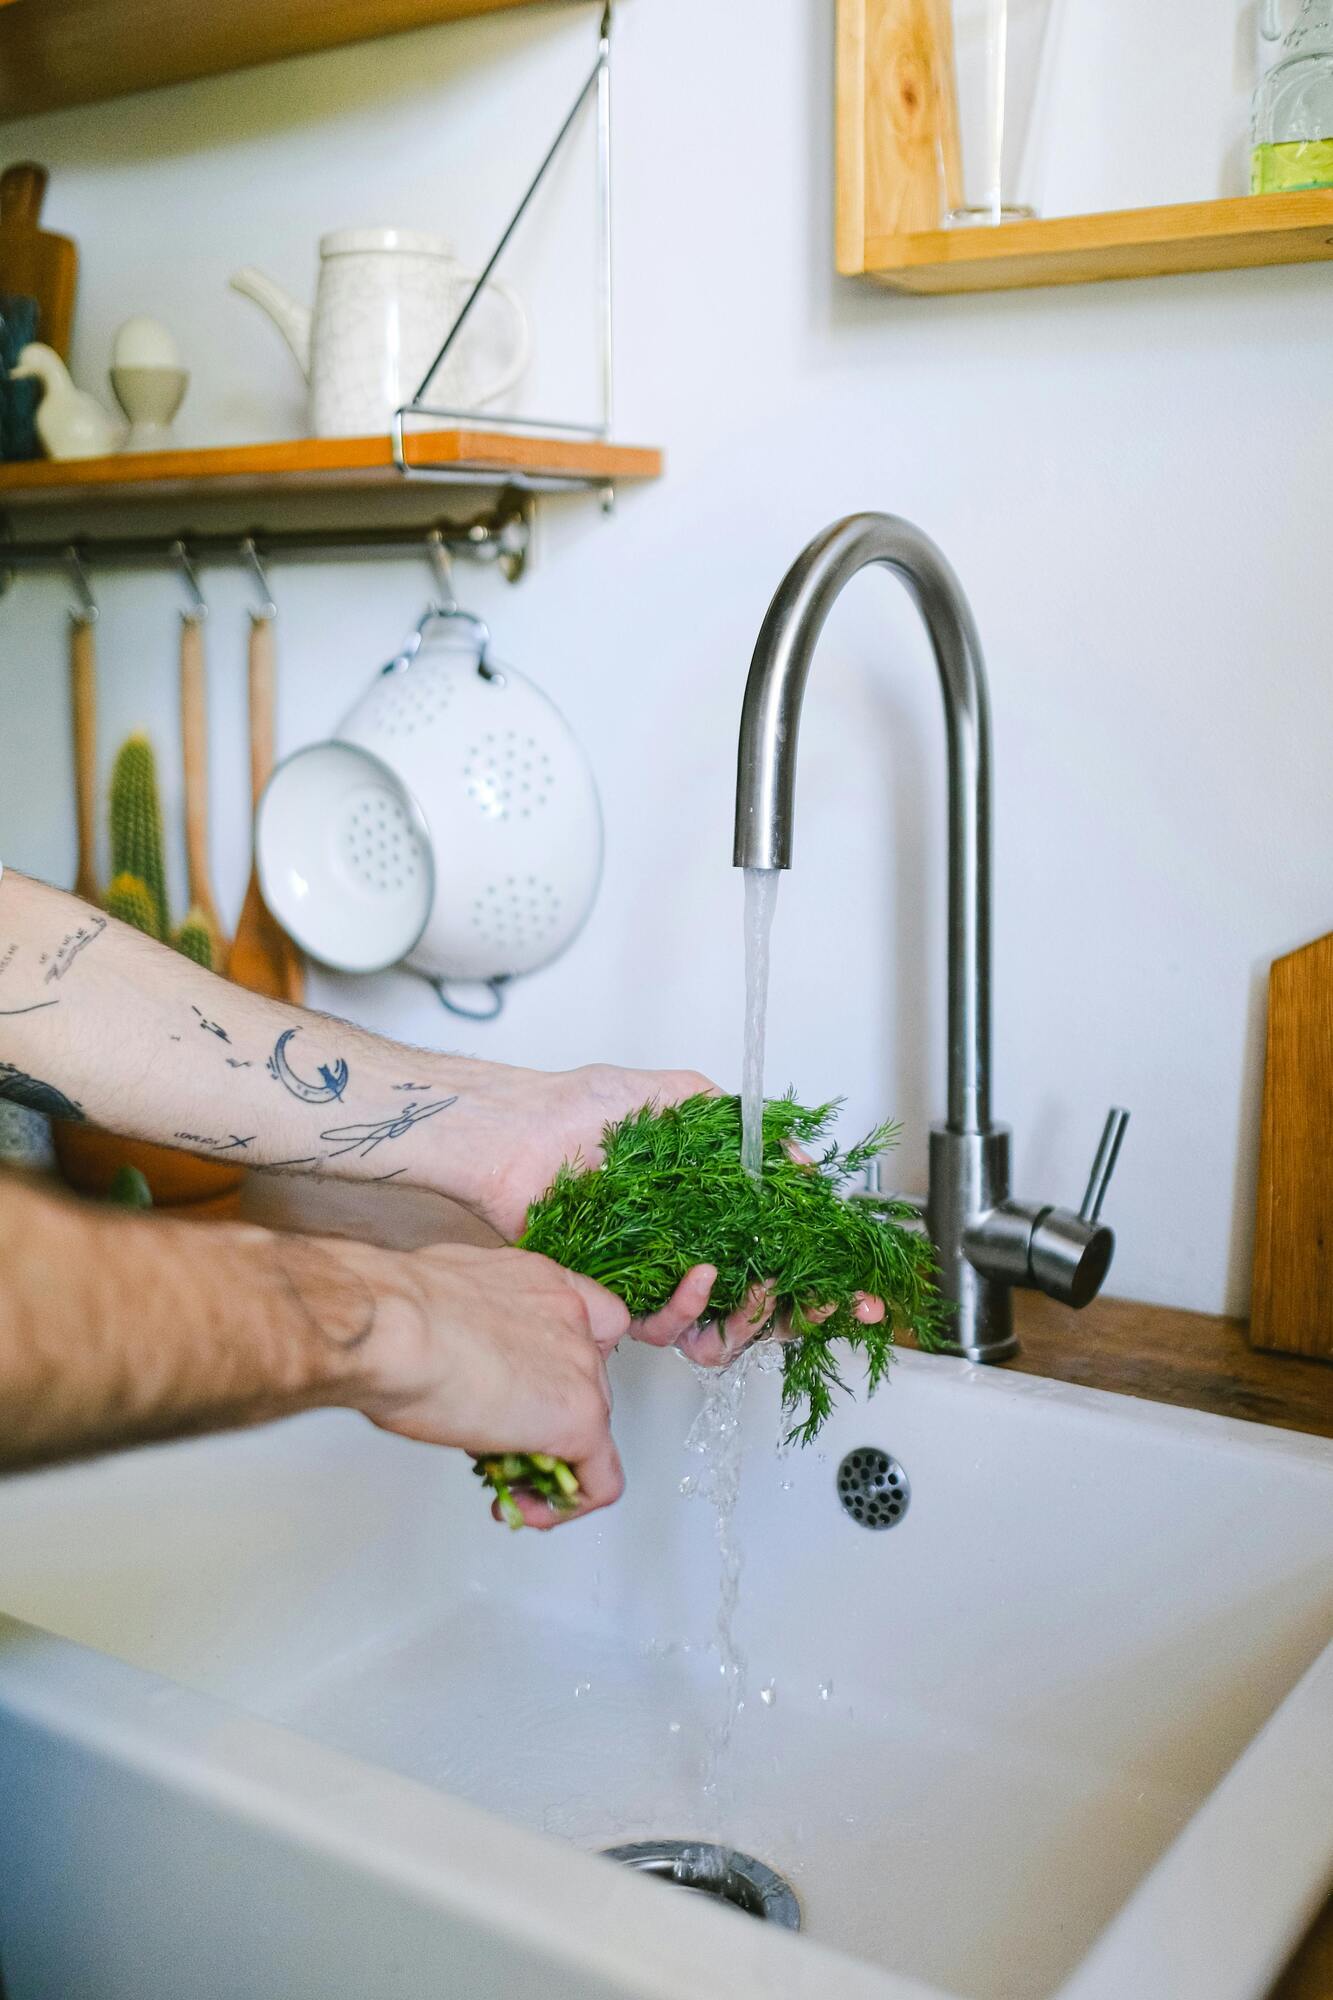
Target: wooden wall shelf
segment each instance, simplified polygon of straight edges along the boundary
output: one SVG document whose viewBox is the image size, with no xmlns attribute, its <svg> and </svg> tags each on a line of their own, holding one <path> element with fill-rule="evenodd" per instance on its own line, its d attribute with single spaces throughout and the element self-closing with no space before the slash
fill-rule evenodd
<svg viewBox="0 0 1333 2000">
<path fill-rule="evenodd" d="M 978 227 L 865 237 L 861 260 L 850 267 L 891 289 L 918 294 L 943 294 L 1069 284 L 1333 260 L 1333 194 L 1332 190 L 1215 201 Z"/>
<path fill-rule="evenodd" d="M 533 0 L 313 0 L 157 0 L 140 0 L 128 7 L 120 0 L 15 0 L 0 7 L 0 119 L 11 119 L 62 107 L 96 102 L 447 21 L 535 4 Z"/>
<path fill-rule="evenodd" d="M 1243 198 L 943 230 L 938 219 L 961 199 L 962 181 L 948 0 L 837 0 L 837 269 L 907 293 L 943 294 L 1090 282 L 1333 259 L 1333 190 Z"/>
<path fill-rule="evenodd" d="M 109 507 L 132 501 L 404 489 L 411 484 L 396 467 L 386 435 L 337 439 L 307 439 L 248 446 L 122 455 L 96 459 L 0 464 L 0 511 L 15 512 L 43 506 Z M 405 440 L 409 464 L 443 470 L 455 485 L 488 488 L 515 486 L 534 492 L 587 488 L 660 477 L 663 455 L 656 449 L 496 431 L 454 429 L 412 433 Z"/>
</svg>

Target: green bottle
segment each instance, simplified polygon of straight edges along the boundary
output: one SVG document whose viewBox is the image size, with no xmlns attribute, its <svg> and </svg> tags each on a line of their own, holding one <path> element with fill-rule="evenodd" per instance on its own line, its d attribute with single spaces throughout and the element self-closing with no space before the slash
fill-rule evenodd
<svg viewBox="0 0 1333 2000">
<path fill-rule="evenodd" d="M 1304 0 L 1295 26 L 1282 42 L 1281 55 L 1259 85 L 1254 97 L 1251 191 L 1259 195 L 1333 187 L 1333 0 Z M 1282 40 L 1277 0 L 1265 0 L 1261 30 L 1268 41 Z"/>
</svg>

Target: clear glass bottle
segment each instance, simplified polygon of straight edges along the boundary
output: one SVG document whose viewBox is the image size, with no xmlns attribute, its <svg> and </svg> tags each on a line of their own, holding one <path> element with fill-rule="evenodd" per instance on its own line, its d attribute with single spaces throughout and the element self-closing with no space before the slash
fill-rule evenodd
<svg viewBox="0 0 1333 2000">
<path fill-rule="evenodd" d="M 1295 25 L 1283 42 L 1281 55 L 1257 88 L 1253 104 L 1251 192 L 1260 194 L 1333 187 L 1333 0 L 1304 0 Z M 1263 0 L 1262 31 L 1268 41 L 1282 40 L 1278 0 Z"/>
</svg>

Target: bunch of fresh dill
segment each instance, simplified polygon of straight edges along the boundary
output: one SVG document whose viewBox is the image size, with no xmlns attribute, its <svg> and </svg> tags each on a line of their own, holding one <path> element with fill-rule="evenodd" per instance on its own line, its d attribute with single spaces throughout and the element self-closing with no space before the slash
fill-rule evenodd
<svg viewBox="0 0 1333 2000">
<path fill-rule="evenodd" d="M 699 1095 L 669 1107 L 646 1106 L 604 1132 L 602 1165 L 566 1164 L 547 1193 L 529 1209 L 521 1244 L 599 1282 L 641 1317 L 662 1309 L 691 1267 L 706 1262 L 718 1270 L 708 1310 L 720 1319 L 744 1306 L 755 1289 L 766 1285 L 774 1314 L 788 1322 L 792 1336 L 783 1350 L 783 1403 L 794 1420 L 790 1437 L 810 1443 L 832 1410 L 834 1390 L 844 1389 L 833 1344 L 841 1339 L 864 1353 L 871 1393 L 887 1375 L 896 1329 L 909 1330 L 923 1347 L 939 1343 L 942 1309 L 933 1283 L 934 1253 L 926 1237 L 903 1226 L 913 1211 L 890 1197 L 847 1192 L 892 1139 L 894 1127 L 883 1126 L 843 1152 L 827 1137 L 839 1105 L 803 1108 L 789 1095 L 764 1106 L 762 1177 L 753 1180 L 741 1164 L 741 1113 L 737 1097 Z M 559 1504 L 575 1497 L 547 1466 L 511 1455 L 478 1467 L 500 1499 L 503 1517 L 517 1523 L 511 1487 L 522 1483 Z M 861 1293 L 880 1298 L 887 1308 L 884 1322 L 867 1326 L 854 1315 Z M 819 1325 L 806 1315 L 816 1307 L 833 1309 Z"/>
</svg>

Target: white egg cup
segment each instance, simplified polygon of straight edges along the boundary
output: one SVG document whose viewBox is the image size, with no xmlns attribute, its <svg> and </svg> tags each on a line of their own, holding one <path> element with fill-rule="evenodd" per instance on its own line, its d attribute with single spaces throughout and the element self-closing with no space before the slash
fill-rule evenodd
<svg viewBox="0 0 1333 2000">
<path fill-rule="evenodd" d="M 113 366 L 110 371 L 110 381 L 117 400 L 129 421 L 130 429 L 120 450 L 130 452 L 150 452 L 168 449 L 175 443 L 171 425 L 184 397 L 190 379 L 188 371 L 174 366 Z"/>
</svg>

